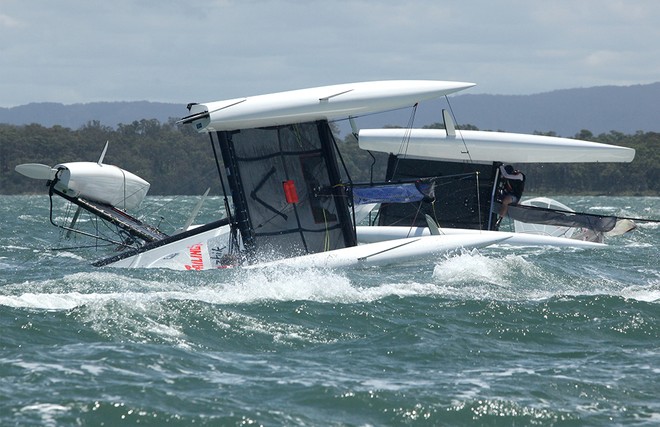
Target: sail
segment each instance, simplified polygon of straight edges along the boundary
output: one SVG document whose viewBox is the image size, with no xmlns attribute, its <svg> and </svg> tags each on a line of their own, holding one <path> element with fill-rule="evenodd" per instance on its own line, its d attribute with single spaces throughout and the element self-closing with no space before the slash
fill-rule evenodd
<svg viewBox="0 0 660 427">
<path fill-rule="evenodd" d="M 614 229 L 617 223 L 617 217 L 582 213 L 551 209 L 532 206 L 518 205 L 509 205 L 508 214 L 512 219 L 525 223 L 541 224 L 565 227 L 577 227 L 589 229 L 595 232 L 608 232 Z"/>
<path fill-rule="evenodd" d="M 427 226 L 425 215 L 429 215 L 442 227 L 478 229 L 487 229 L 490 218 L 490 202 L 492 197 L 497 168 L 490 164 L 447 162 L 400 158 L 390 155 L 386 179 L 390 181 L 401 181 L 430 178 L 433 183 L 433 197 L 428 197 L 408 203 L 382 203 L 379 213 L 379 225 Z"/>
<path fill-rule="evenodd" d="M 263 257 L 277 258 L 326 251 L 355 245 L 355 237 L 352 227 L 346 198 L 337 167 L 331 131 L 326 121 L 312 122 L 261 128 L 214 132 L 211 139 L 219 144 L 234 205 L 234 217 L 246 249 Z M 331 193 L 321 192 L 320 188 L 331 188 Z"/>
</svg>

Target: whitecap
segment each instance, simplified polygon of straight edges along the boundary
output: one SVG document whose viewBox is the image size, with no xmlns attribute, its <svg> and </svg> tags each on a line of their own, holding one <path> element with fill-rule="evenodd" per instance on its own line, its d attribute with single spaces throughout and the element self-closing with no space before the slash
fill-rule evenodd
<svg viewBox="0 0 660 427">
<path fill-rule="evenodd" d="M 440 283 L 447 284 L 474 282 L 487 283 L 506 288 L 511 286 L 512 278 L 521 276 L 534 277 L 542 274 L 539 268 L 529 261 L 523 255 L 509 254 L 498 258 L 484 255 L 477 251 L 469 251 L 458 256 L 448 257 L 436 264 L 433 273 L 434 279 Z"/>
<path fill-rule="evenodd" d="M 69 411 L 71 409 L 62 405 L 46 403 L 37 403 L 28 405 L 20 409 L 22 412 L 33 411 L 39 412 L 44 416 L 49 414 L 54 415 Z"/>
<path fill-rule="evenodd" d="M 66 251 L 61 251 L 56 253 L 55 257 L 65 258 L 69 258 L 81 261 L 86 261 L 86 258 L 74 253 Z"/>
<path fill-rule="evenodd" d="M 647 302 L 660 302 L 660 283 L 656 283 L 651 285 L 643 286 L 631 286 L 624 288 L 621 292 L 621 296 L 625 298 L 630 299 Z"/>
<path fill-rule="evenodd" d="M 56 417 L 60 417 L 63 413 L 69 412 L 71 408 L 61 405 L 49 403 L 35 403 L 26 406 L 20 409 L 21 412 L 36 412 L 41 419 L 43 425 L 50 426 L 56 426 L 59 424 L 56 419 Z"/>
<path fill-rule="evenodd" d="M 30 250 L 34 249 L 29 247 L 10 245 L 6 245 L 8 246 L 4 246 L 4 249 L 13 250 Z"/>
<path fill-rule="evenodd" d="M 41 363 L 20 361 L 16 361 L 15 365 L 27 371 L 34 372 L 45 372 L 49 373 L 56 372 L 60 372 L 67 375 L 84 375 L 84 372 L 79 370 L 66 367 L 62 365 L 50 363 Z"/>
</svg>

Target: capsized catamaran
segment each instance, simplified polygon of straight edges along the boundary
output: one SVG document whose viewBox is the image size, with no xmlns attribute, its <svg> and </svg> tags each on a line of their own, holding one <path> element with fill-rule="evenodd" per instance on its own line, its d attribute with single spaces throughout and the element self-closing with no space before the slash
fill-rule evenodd
<svg viewBox="0 0 660 427">
<path fill-rule="evenodd" d="M 115 244 L 119 252 L 95 262 L 95 266 L 136 267 L 154 267 L 195 270 L 241 266 L 279 265 L 344 267 L 388 264 L 430 259 L 454 249 L 482 247 L 506 240 L 507 236 L 431 236 L 397 239 L 358 246 L 351 202 L 340 173 L 335 142 L 328 120 L 412 106 L 422 101 L 446 95 L 471 87 L 473 83 L 399 80 L 336 85 L 200 104 L 188 104 L 189 114 L 179 122 L 192 125 L 197 131 L 209 134 L 225 197 L 226 218 L 168 235 L 130 215 L 127 210 L 140 205 L 149 187 L 147 182 L 125 170 L 103 163 L 103 154 L 98 162 L 64 163 L 53 167 L 35 164 L 18 165 L 16 171 L 29 177 L 48 180 L 50 196 L 56 195 L 77 206 L 76 215 L 64 225 L 55 223 L 51 208 L 51 222 L 69 232 L 79 232 L 76 223 L 80 211 L 85 210 L 116 228 L 118 237 L 115 241 L 99 234 L 90 236 Z"/>
<path fill-rule="evenodd" d="M 593 247 L 603 246 L 597 239 L 577 240 L 564 236 L 498 232 L 493 227 L 500 181 L 499 167 L 503 162 L 632 161 L 634 150 L 589 142 L 540 136 L 457 130 L 447 112 L 443 112 L 446 130 L 398 129 L 356 131 L 361 149 L 390 153 L 384 183 L 352 183 L 346 170 L 342 176 L 340 154 L 328 122 L 399 108 L 414 108 L 419 102 L 448 95 L 472 87 L 473 83 L 436 81 L 394 80 L 325 86 L 214 102 L 188 104 L 189 114 L 179 121 L 209 135 L 224 195 L 226 217 L 191 228 L 192 217 L 181 230 L 169 235 L 129 213 L 143 202 L 150 184 L 124 169 L 102 163 L 108 145 L 97 162 L 73 162 L 50 166 L 38 164 L 17 165 L 16 170 L 27 177 L 48 181 L 49 197 L 59 196 L 77 208 L 71 219 L 62 224 L 55 221 L 51 202 L 50 222 L 70 233 L 80 233 L 115 246 L 115 253 L 92 263 L 96 266 L 169 268 L 185 270 L 200 270 L 240 266 L 246 268 L 270 265 L 346 267 L 425 262 L 457 248 L 479 248 L 499 243 Z M 608 219 L 588 221 L 583 214 L 523 204 L 510 208 L 510 216 L 531 210 L 518 219 L 527 222 L 532 215 L 536 221 L 551 227 L 591 223 L 610 227 Z M 82 231 L 78 223 L 81 211 L 88 212 L 115 232 L 114 238 L 98 231 Z M 356 226 L 361 216 L 378 204 L 377 227 Z"/>
</svg>

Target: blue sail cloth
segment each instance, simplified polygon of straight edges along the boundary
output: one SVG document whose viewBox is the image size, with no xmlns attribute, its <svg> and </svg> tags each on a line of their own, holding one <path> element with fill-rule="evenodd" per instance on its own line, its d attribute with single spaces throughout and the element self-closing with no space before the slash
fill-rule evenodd
<svg viewBox="0 0 660 427">
<path fill-rule="evenodd" d="M 426 195 L 420 191 L 415 183 L 409 184 L 390 185 L 367 187 L 353 187 L 353 199 L 355 204 L 388 203 L 405 203 L 422 201 Z"/>
</svg>

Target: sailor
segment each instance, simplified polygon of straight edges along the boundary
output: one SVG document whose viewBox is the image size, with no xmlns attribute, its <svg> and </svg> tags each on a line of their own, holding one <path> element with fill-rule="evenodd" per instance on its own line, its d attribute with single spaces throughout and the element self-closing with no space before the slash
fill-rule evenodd
<svg viewBox="0 0 660 427">
<path fill-rule="evenodd" d="M 501 196 L 501 207 L 499 211 L 499 217 L 495 224 L 495 228 L 498 229 L 504 216 L 506 216 L 510 204 L 517 204 L 520 200 L 524 191 L 525 175 L 520 171 L 514 169 L 512 165 L 500 165 L 500 171 L 501 175 L 504 179 L 504 185 Z"/>
</svg>

